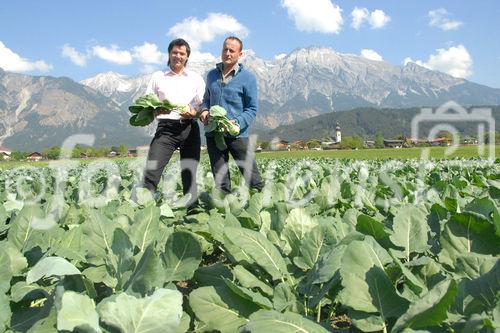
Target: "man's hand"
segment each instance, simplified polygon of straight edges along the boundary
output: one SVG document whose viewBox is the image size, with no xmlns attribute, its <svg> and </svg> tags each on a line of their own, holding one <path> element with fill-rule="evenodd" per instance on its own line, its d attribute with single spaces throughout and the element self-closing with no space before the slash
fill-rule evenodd
<svg viewBox="0 0 500 333">
<path fill-rule="evenodd" d="M 172 111 L 164 108 L 159 108 L 154 110 L 154 115 L 155 117 L 162 114 L 168 114 Z"/>
<path fill-rule="evenodd" d="M 231 119 L 233 120 L 229 120 L 230 123 L 234 125 L 237 125 L 239 128 L 239 125 L 235 119 Z M 224 126 L 226 132 L 229 130 L 225 127 L 227 126 Z"/>
<path fill-rule="evenodd" d="M 194 118 L 197 116 L 197 111 L 189 104 L 188 103 L 189 108 L 189 112 L 179 114 L 181 115 L 181 117 L 189 119 Z"/>
<path fill-rule="evenodd" d="M 200 119 L 205 125 L 208 124 L 209 116 L 209 112 L 208 110 L 204 110 L 200 115 Z"/>
<path fill-rule="evenodd" d="M 231 133 L 232 131 L 233 130 L 227 127 L 230 125 L 221 124 L 222 127 L 226 133 Z M 238 132 L 240 131 L 240 127 L 238 122 L 234 119 L 233 120 L 229 120 L 229 121 L 233 126 L 237 126 L 238 128 Z"/>
</svg>

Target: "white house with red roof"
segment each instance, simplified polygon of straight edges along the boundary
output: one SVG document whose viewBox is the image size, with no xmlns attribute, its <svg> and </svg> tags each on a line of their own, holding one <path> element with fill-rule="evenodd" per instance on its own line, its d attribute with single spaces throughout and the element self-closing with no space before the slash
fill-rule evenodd
<svg viewBox="0 0 500 333">
<path fill-rule="evenodd" d="M 0 146 L 0 160 L 9 160 L 11 159 L 11 155 L 12 151 L 6 147 Z"/>
</svg>

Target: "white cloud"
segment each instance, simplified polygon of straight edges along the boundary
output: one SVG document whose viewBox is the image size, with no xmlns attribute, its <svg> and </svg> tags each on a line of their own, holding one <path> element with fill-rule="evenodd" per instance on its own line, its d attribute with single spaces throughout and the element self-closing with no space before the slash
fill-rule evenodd
<svg viewBox="0 0 500 333">
<path fill-rule="evenodd" d="M 355 7 L 351 13 L 352 21 L 351 26 L 355 29 L 359 29 L 363 23 L 369 16 L 369 12 L 367 8 L 361 8 Z"/>
<path fill-rule="evenodd" d="M 141 73 L 145 74 L 152 73 L 158 70 L 158 67 L 152 64 L 149 64 L 147 63 L 143 65 L 140 70 L 141 72 Z"/>
<path fill-rule="evenodd" d="M 406 57 L 403 61 L 404 66 L 405 66 L 409 63 L 412 62 L 417 63 L 417 61 L 415 61 L 410 57 Z"/>
<path fill-rule="evenodd" d="M 22 57 L 8 48 L 1 40 L 0 43 L 0 68 L 1 68 L 7 71 L 18 72 L 27 72 L 37 70 L 42 72 L 46 72 L 52 69 L 52 65 L 48 64 L 44 61 L 40 60 L 36 61 L 31 61 Z"/>
<path fill-rule="evenodd" d="M 375 51 L 371 49 L 362 49 L 361 52 L 361 56 L 364 58 L 377 61 L 383 61 L 383 57 Z"/>
<path fill-rule="evenodd" d="M 281 3 L 282 7 L 286 8 L 289 16 L 295 21 L 295 25 L 298 30 L 308 32 L 334 33 L 338 34 L 340 32 L 343 21 L 342 14 L 342 9 L 338 6 L 334 4 L 329 0 L 311 0 L 307 1 L 299 0 L 282 0 Z"/>
<path fill-rule="evenodd" d="M 459 78 L 467 78 L 473 74 L 472 68 L 473 64 L 473 60 L 470 54 L 464 46 L 460 44 L 461 45 L 454 46 L 447 49 L 437 49 L 435 54 L 431 54 L 426 62 L 419 60 L 414 61 L 410 58 L 405 58 L 404 62 L 405 66 L 409 62 L 414 62 L 421 66 L 434 70 L 437 70 Z"/>
<path fill-rule="evenodd" d="M 116 64 L 123 65 L 132 64 L 132 56 L 130 52 L 126 50 L 120 50 L 117 45 L 112 45 L 111 48 L 100 46 L 94 46 L 92 49 L 95 56 L 102 59 Z"/>
<path fill-rule="evenodd" d="M 284 53 L 282 53 L 277 55 L 273 58 L 276 60 L 280 60 L 286 57 L 288 55 Z"/>
<path fill-rule="evenodd" d="M 196 51 L 192 51 L 190 56 L 189 59 L 190 62 L 215 62 L 219 59 L 210 53 L 207 53 Z"/>
<path fill-rule="evenodd" d="M 231 34 L 240 36 L 243 38 L 248 35 L 248 29 L 240 23 L 232 16 L 220 13 L 209 13 L 206 19 L 200 20 L 195 17 L 190 17 L 175 25 L 169 29 L 168 34 L 169 35 L 176 38 L 178 37 L 186 39 L 193 50 L 199 49 L 203 43 L 213 41 L 217 35 L 226 35 Z"/>
<path fill-rule="evenodd" d="M 62 49 L 62 56 L 70 59 L 75 64 L 79 66 L 86 66 L 87 60 L 94 56 L 113 63 L 121 65 L 131 64 L 135 58 L 139 63 L 153 65 L 164 63 L 168 60 L 168 55 L 160 52 L 156 44 L 145 42 L 139 46 L 135 46 L 130 50 L 120 50 L 118 46 L 112 45 L 111 47 L 97 46 L 92 47 L 91 53 L 84 54 L 77 51 L 72 47 L 67 44 L 64 45 Z M 146 71 L 153 67 L 144 67 L 143 71 Z"/>
<path fill-rule="evenodd" d="M 88 56 L 84 54 L 79 52 L 74 48 L 67 44 L 65 44 L 62 48 L 62 53 L 61 53 L 63 57 L 68 58 L 75 64 L 82 67 L 85 67 L 87 63 Z"/>
<path fill-rule="evenodd" d="M 369 23 L 373 29 L 383 28 L 386 24 L 390 22 L 391 18 L 387 15 L 386 15 L 384 11 L 378 9 L 371 12 L 369 20 Z"/>
<path fill-rule="evenodd" d="M 147 64 L 161 64 L 165 56 L 158 50 L 158 46 L 153 43 L 144 42 L 144 44 L 140 46 L 133 47 L 132 51 L 133 57 L 142 63 Z"/>
<path fill-rule="evenodd" d="M 437 8 L 439 9 L 432 10 L 427 13 L 430 19 L 429 24 L 430 26 L 437 27 L 445 31 L 458 29 L 463 23 L 463 22 L 449 19 L 449 14 L 446 9 L 442 8 Z"/>
<path fill-rule="evenodd" d="M 378 29 L 383 27 L 388 24 L 391 20 L 390 16 L 387 15 L 383 10 L 377 9 L 371 12 L 366 8 L 361 8 L 355 7 L 351 13 L 352 20 L 351 25 L 355 30 L 359 29 L 366 21 L 370 25 L 372 29 Z"/>
</svg>

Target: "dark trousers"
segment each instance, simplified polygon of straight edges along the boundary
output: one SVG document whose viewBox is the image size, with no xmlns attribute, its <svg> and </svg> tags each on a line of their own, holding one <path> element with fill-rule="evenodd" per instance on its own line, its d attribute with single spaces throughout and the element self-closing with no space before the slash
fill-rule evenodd
<svg viewBox="0 0 500 333">
<path fill-rule="evenodd" d="M 198 124 L 195 120 L 189 120 L 177 121 L 164 119 L 160 120 L 154 137 L 150 145 L 144 179 L 144 186 L 153 192 L 156 191 L 162 174 L 174 151 L 178 148 L 180 149 L 181 176 L 184 196 L 189 192 L 191 196 L 188 206 L 196 202 L 198 197 L 196 178 L 197 167 L 200 159 L 200 134 Z"/>
<path fill-rule="evenodd" d="M 231 190 L 231 185 L 228 160 L 229 162 L 229 152 L 237 164 L 240 171 L 249 187 L 259 190 L 265 187 L 256 164 L 254 154 L 254 147 L 249 147 L 249 138 L 225 138 L 227 149 L 222 151 L 217 148 L 213 137 L 207 137 L 207 148 L 211 165 L 212 172 L 215 180 L 215 186 L 222 191 L 229 194 Z"/>
</svg>

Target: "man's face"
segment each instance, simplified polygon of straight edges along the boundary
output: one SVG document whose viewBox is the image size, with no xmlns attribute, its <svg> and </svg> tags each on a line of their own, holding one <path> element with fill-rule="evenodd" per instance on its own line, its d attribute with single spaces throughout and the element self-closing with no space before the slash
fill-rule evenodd
<svg viewBox="0 0 500 333">
<path fill-rule="evenodd" d="M 174 72 L 179 72 L 183 70 L 188 59 L 187 51 L 186 46 L 182 45 L 183 46 L 173 46 L 173 47 L 169 55 L 170 67 Z"/>
<path fill-rule="evenodd" d="M 224 67 L 230 68 L 234 66 L 238 61 L 242 55 L 239 42 L 233 39 L 229 39 L 224 42 L 224 43 L 221 56 L 221 59 L 224 65 Z"/>
</svg>

